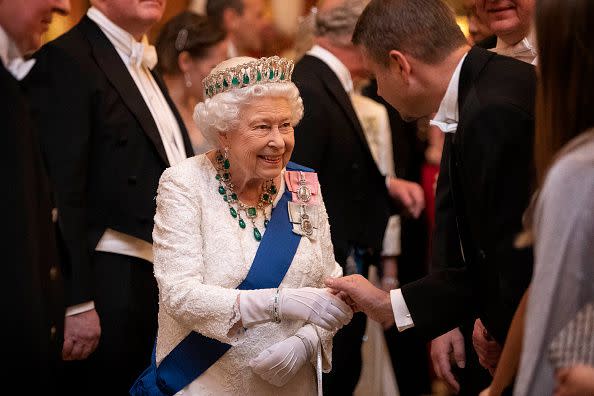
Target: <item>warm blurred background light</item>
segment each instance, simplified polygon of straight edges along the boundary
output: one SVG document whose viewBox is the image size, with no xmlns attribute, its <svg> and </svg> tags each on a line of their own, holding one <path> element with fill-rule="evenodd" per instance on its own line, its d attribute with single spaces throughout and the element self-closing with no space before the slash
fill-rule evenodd
<svg viewBox="0 0 594 396">
<path fill-rule="evenodd" d="M 267 4 L 270 27 L 269 31 L 264 32 L 268 48 L 265 55 L 284 51 L 292 44 L 298 25 L 298 18 L 307 13 L 316 0 L 266 0 Z M 72 13 L 67 17 L 55 16 L 49 30 L 44 37 L 45 41 L 52 40 L 68 30 L 77 23 L 89 7 L 89 0 L 71 0 Z M 202 11 L 206 0 L 168 0 L 166 10 L 161 23 L 154 27 L 149 38 L 154 39 L 162 24 L 176 14 L 188 8 L 198 12 Z M 468 37 L 468 25 L 462 5 L 463 0 L 445 0 L 450 4 L 457 14 L 457 21 L 465 35 Z"/>
</svg>

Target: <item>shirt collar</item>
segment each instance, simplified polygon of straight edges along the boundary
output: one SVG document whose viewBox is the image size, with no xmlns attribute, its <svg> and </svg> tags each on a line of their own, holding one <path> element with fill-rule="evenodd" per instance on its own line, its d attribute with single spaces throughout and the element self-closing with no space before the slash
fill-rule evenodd
<svg viewBox="0 0 594 396">
<path fill-rule="evenodd" d="M 316 57 L 321 60 L 335 73 L 342 85 L 345 91 L 349 94 L 353 91 L 353 83 L 351 75 L 347 67 L 333 54 L 329 51 L 318 45 L 314 45 L 306 54 Z"/>
<path fill-rule="evenodd" d="M 149 47 L 147 35 L 143 35 L 141 41 L 139 42 L 128 32 L 114 23 L 98 9 L 93 6 L 88 9 L 87 16 L 96 23 L 106 35 L 115 48 L 129 58 L 137 56 L 142 57 L 142 54 L 137 54 L 138 50 L 137 48 L 140 43 L 144 47 Z M 154 63 L 156 63 L 156 53 L 155 55 Z"/>
<path fill-rule="evenodd" d="M 228 58 L 233 58 L 239 56 L 239 54 L 237 48 L 234 43 L 230 40 L 228 40 L 227 50 L 227 54 Z"/>
<path fill-rule="evenodd" d="M 14 78 L 20 81 L 26 76 L 33 67 L 35 63 L 35 59 L 30 59 L 25 61 L 19 49 L 14 41 L 10 38 L 5 30 L 0 25 L 0 61 L 8 71 L 12 74 Z"/>
<path fill-rule="evenodd" d="M 499 38 L 498 37 L 496 46 L 493 51 L 501 55 L 512 57 L 527 63 L 536 64 L 537 62 L 537 54 L 536 39 L 534 30 L 530 30 L 528 35 L 516 44 L 510 45 Z"/>
<path fill-rule="evenodd" d="M 16 59 L 23 59 L 22 55 L 16 44 L 8 35 L 1 25 L 0 28 L 0 59 L 6 68 L 10 62 Z"/>
<path fill-rule="evenodd" d="M 461 68 L 468 54 L 467 52 L 460 60 L 453 73 L 444 96 L 441 102 L 435 117 L 430 122 L 430 124 L 438 127 L 443 132 L 455 132 L 457 128 L 459 117 L 458 99 L 459 83 Z"/>
</svg>

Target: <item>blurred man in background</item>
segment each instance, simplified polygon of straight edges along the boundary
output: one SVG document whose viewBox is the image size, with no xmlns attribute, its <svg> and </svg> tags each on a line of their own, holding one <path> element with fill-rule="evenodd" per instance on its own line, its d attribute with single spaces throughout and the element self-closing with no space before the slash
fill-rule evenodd
<svg viewBox="0 0 594 396">
<path fill-rule="evenodd" d="M 213 23 L 218 26 L 222 26 L 228 35 L 229 43 L 228 57 L 243 56 L 258 56 L 262 50 L 262 32 L 266 24 L 264 0 L 207 0 L 206 7 L 206 12 L 209 17 L 213 18 Z"/>
<path fill-rule="evenodd" d="M 56 378 L 59 374 L 64 320 L 64 294 L 55 235 L 56 210 L 52 208 L 50 189 L 37 135 L 27 101 L 21 89 L 21 82 L 35 65 L 33 60 L 26 61 L 23 57 L 30 54 L 41 46 L 42 36 L 48 29 L 54 13 L 65 15 L 71 10 L 69 0 L 34 0 L 26 1 L 0 0 L 0 116 L 4 147 L 4 161 L 3 165 L 6 187 L 3 192 L 5 209 L 3 213 L 4 227 L 7 232 L 2 239 L 3 262 L 2 311 L 3 316 L 2 337 L 5 341 L 5 380 L 2 386 L 2 394 L 15 394 L 22 393 L 54 395 L 58 393 Z M 17 381 L 13 380 L 24 376 L 25 380 Z"/>
</svg>

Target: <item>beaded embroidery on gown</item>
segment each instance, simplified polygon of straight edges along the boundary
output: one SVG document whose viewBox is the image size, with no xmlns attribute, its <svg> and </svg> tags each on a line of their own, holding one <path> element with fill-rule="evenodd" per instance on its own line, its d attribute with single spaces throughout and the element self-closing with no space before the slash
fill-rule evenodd
<svg viewBox="0 0 594 396">
<path fill-rule="evenodd" d="M 154 270 L 159 288 L 159 323 L 156 354 L 157 364 L 193 330 L 204 335 L 232 345 L 231 349 L 198 378 L 177 394 L 187 395 L 316 395 L 315 355 L 283 388 L 275 387 L 254 374 L 248 362 L 266 348 L 291 336 L 306 323 L 299 321 L 268 322 L 231 336 L 227 333 L 240 318 L 237 302 L 239 291 L 235 289 L 247 275 L 259 245 L 253 236 L 250 227 L 240 228 L 236 219 L 229 215 L 229 207 L 219 194 L 215 168 L 205 154 L 188 159 L 164 171 L 159 184 L 154 232 Z M 325 206 L 320 199 L 320 210 L 315 238 L 302 237 L 293 261 L 280 287 L 324 287 L 323 278 L 342 276 L 342 268 L 335 262 Z M 322 343 L 323 371 L 329 371 L 331 366 L 332 333 L 316 327 Z M 273 208 L 285 190 L 284 176 L 280 184 Z M 256 223 L 264 235 L 264 216 L 260 213 Z"/>
</svg>

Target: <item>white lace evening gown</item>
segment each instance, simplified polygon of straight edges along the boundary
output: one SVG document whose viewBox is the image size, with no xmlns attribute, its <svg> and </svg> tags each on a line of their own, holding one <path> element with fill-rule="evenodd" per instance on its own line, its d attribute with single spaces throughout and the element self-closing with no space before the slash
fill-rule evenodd
<svg viewBox="0 0 594 396">
<path fill-rule="evenodd" d="M 235 289 L 246 276 L 259 245 L 253 237 L 251 222 L 246 219 L 247 227 L 242 230 L 230 214 L 228 206 L 218 191 L 215 168 L 204 154 L 188 159 L 164 172 L 159 183 L 154 232 L 154 270 L 159 288 L 159 324 L 157 342 L 157 365 L 181 341 L 193 330 L 233 346 L 213 366 L 178 393 L 185 395 L 316 395 L 315 355 L 283 388 L 275 387 L 254 374 L 248 363 L 266 348 L 293 335 L 304 323 L 300 321 L 271 322 L 256 326 L 230 338 L 226 335 L 240 317 L 237 302 L 239 291 Z M 282 282 L 280 287 L 324 287 L 323 278 L 342 276 L 341 267 L 335 262 L 325 207 L 322 202 L 315 238 L 302 237 L 291 266 Z M 329 372 L 331 365 L 332 333 L 317 327 L 323 346 L 323 370 Z M 281 184 L 274 207 L 285 190 L 284 176 Z M 263 217 L 257 219 L 257 227 L 264 233 Z"/>
</svg>

